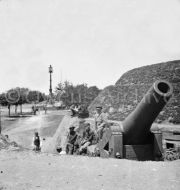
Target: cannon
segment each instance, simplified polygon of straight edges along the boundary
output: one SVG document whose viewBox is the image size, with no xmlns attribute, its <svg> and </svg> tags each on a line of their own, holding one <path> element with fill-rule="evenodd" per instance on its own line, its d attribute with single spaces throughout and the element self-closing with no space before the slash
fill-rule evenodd
<svg viewBox="0 0 180 190">
<path fill-rule="evenodd" d="M 164 107 L 169 100 L 172 95 L 173 91 L 172 85 L 168 81 L 162 80 L 157 80 L 152 86 L 140 102 L 132 113 L 123 121 L 118 124 L 113 125 L 106 128 L 102 138 L 99 142 L 97 146 L 99 148 L 101 157 L 111 157 L 124 158 L 138 160 L 162 160 L 162 134 L 155 125 L 152 125 L 158 115 Z"/>
</svg>

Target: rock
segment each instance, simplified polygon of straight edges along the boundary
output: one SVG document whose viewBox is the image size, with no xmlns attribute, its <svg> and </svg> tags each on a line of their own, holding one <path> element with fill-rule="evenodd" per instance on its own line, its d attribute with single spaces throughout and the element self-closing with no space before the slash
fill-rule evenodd
<svg viewBox="0 0 180 190">
<path fill-rule="evenodd" d="M 66 155 L 66 152 L 64 151 L 62 151 L 58 154 L 62 155 Z"/>
<path fill-rule="evenodd" d="M 16 142 L 12 141 L 12 143 L 8 138 L 7 139 L 4 135 L 0 134 L 0 150 L 3 149 L 12 149 L 13 147 L 16 148 L 20 148 L 20 147 Z"/>
</svg>

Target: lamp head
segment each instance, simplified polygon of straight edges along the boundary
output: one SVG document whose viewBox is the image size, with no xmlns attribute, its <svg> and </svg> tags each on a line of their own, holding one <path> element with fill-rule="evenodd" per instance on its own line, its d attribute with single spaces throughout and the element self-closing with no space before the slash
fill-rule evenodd
<svg viewBox="0 0 180 190">
<path fill-rule="evenodd" d="M 53 69 L 51 65 L 49 67 L 49 73 L 52 73 L 53 71 Z"/>
</svg>

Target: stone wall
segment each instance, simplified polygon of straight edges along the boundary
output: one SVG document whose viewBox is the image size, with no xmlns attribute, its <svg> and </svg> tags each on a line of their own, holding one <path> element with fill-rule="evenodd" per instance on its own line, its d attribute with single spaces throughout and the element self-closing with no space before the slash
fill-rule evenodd
<svg viewBox="0 0 180 190">
<path fill-rule="evenodd" d="M 156 121 L 161 122 L 161 121 L 170 120 L 174 123 L 180 123 L 180 61 L 170 61 L 172 62 L 161 63 L 142 67 L 131 70 L 122 75 L 122 77 L 118 80 L 114 86 L 110 86 L 106 87 L 92 103 L 89 107 L 89 110 L 92 115 L 94 111 L 97 104 L 98 105 L 102 105 L 105 111 L 109 113 L 109 119 L 120 120 L 124 120 L 130 112 L 132 112 L 154 82 L 159 79 L 163 79 L 169 81 L 173 86 L 173 96 L 159 115 Z"/>
</svg>

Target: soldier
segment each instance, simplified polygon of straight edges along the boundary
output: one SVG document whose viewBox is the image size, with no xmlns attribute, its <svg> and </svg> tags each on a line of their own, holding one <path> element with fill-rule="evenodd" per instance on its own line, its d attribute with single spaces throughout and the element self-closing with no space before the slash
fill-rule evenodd
<svg viewBox="0 0 180 190">
<path fill-rule="evenodd" d="M 95 143 L 96 143 L 95 133 L 93 132 L 90 126 L 90 123 L 87 123 L 85 126 L 85 130 L 83 134 L 82 140 L 81 141 L 81 145 L 79 149 L 79 153 L 81 154 L 82 153 L 86 153 L 87 151 L 87 147 Z"/>
<path fill-rule="evenodd" d="M 46 115 L 47 112 L 47 105 L 44 105 L 43 108 L 45 112 Z"/>
<path fill-rule="evenodd" d="M 70 129 L 69 133 L 67 137 L 67 143 L 66 150 L 67 154 L 73 154 L 74 150 L 74 144 L 76 140 L 77 136 L 75 129 L 74 131 L 75 127 L 74 126 L 70 126 L 70 128 L 68 129 Z"/>
<path fill-rule="evenodd" d="M 79 154 L 79 148 L 80 148 L 83 137 L 81 133 L 78 133 L 77 136 L 74 146 L 74 154 Z"/>
<path fill-rule="evenodd" d="M 83 136 L 85 129 L 86 124 L 84 119 L 80 119 L 82 120 L 79 120 L 79 125 L 77 129 L 76 128 L 77 138 L 75 143 L 74 152 L 74 153 L 79 154 L 79 148 L 80 148 L 83 137 Z"/>
<path fill-rule="evenodd" d="M 96 108 L 95 123 L 95 128 L 97 133 L 98 139 L 98 140 L 102 139 L 103 133 L 103 131 L 107 123 L 107 114 L 103 112 L 102 111 L 102 106 L 97 106 Z"/>
</svg>

